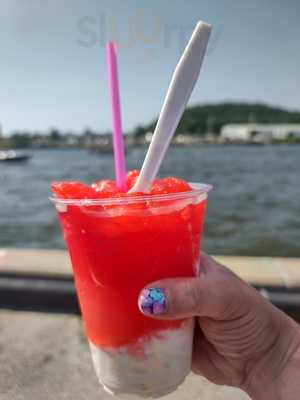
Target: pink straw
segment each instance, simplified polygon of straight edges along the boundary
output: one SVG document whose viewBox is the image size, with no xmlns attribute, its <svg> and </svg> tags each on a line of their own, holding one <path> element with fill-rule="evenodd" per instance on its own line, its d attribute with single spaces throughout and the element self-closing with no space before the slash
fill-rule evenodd
<svg viewBox="0 0 300 400">
<path fill-rule="evenodd" d="M 107 50 L 107 60 L 109 80 L 109 84 L 111 104 L 112 115 L 113 135 L 113 140 L 114 156 L 115 168 L 116 182 L 119 189 L 123 191 L 127 191 L 126 184 L 126 175 L 125 160 L 124 145 L 121 118 L 120 98 L 119 91 L 118 73 L 117 62 L 117 56 L 116 47 L 113 42 L 108 42 L 106 50 Z"/>
</svg>

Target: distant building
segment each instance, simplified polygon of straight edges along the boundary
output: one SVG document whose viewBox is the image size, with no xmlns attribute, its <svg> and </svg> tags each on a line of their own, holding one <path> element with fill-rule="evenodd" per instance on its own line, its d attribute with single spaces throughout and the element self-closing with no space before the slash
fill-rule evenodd
<svg viewBox="0 0 300 400">
<path fill-rule="evenodd" d="M 263 124 L 250 123 L 246 124 L 230 124 L 224 125 L 221 129 L 221 139 L 225 141 L 240 142 L 268 142 L 280 140 L 285 140 L 289 138 L 300 138 L 300 124 Z"/>
</svg>

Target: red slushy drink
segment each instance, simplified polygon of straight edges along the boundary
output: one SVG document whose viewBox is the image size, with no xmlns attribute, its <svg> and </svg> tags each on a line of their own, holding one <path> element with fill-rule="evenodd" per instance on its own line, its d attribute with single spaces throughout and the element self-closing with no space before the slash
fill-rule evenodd
<svg viewBox="0 0 300 400">
<path fill-rule="evenodd" d="M 90 345 L 94 364 L 99 380 L 108 392 L 120 394 L 125 393 L 136 394 L 146 397 L 158 397 L 174 390 L 184 379 L 190 370 L 193 332 L 193 320 L 166 321 L 154 320 L 143 315 L 139 310 L 137 299 L 142 288 L 149 283 L 163 278 L 195 276 L 199 267 L 201 237 L 209 186 L 200 184 L 190 185 L 184 181 L 176 178 L 165 178 L 154 182 L 150 193 L 146 195 L 142 193 L 128 194 L 119 192 L 113 181 L 99 181 L 88 187 L 78 182 L 56 182 L 52 186 L 55 197 L 55 202 L 65 239 L 71 256 L 76 286 L 86 332 Z M 138 173 L 134 171 L 128 174 L 127 183 L 128 189 L 134 185 Z"/>
</svg>

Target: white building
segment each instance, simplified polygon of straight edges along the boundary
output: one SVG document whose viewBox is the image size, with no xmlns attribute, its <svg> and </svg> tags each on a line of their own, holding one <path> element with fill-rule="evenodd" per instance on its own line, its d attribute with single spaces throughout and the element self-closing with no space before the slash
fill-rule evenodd
<svg viewBox="0 0 300 400">
<path fill-rule="evenodd" d="M 246 124 L 228 124 L 223 126 L 221 130 L 221 139 L 230 141 L 243 142 L 266 142 L 274 140 L 284 140 L 290 138 L 300 138 L 300 124 L 263 124 L 250 123 Z"/>
</svg>

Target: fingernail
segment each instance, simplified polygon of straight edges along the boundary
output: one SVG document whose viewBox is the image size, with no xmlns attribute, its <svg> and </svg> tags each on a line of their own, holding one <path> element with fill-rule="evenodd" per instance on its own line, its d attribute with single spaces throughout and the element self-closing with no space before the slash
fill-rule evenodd
<svg viewBox="0 0 300 400">
<path fill-rule="evenodd" d="M 157 315 L 162 314 L 165 312 L 166 308 L 166 299 L 165 290 L 161 288 L 145 288 L 147 289 L 143 289 L 139 297 L 138 303 L 140 308 L 143 313 L 150 315 Z"/>
</svg>

